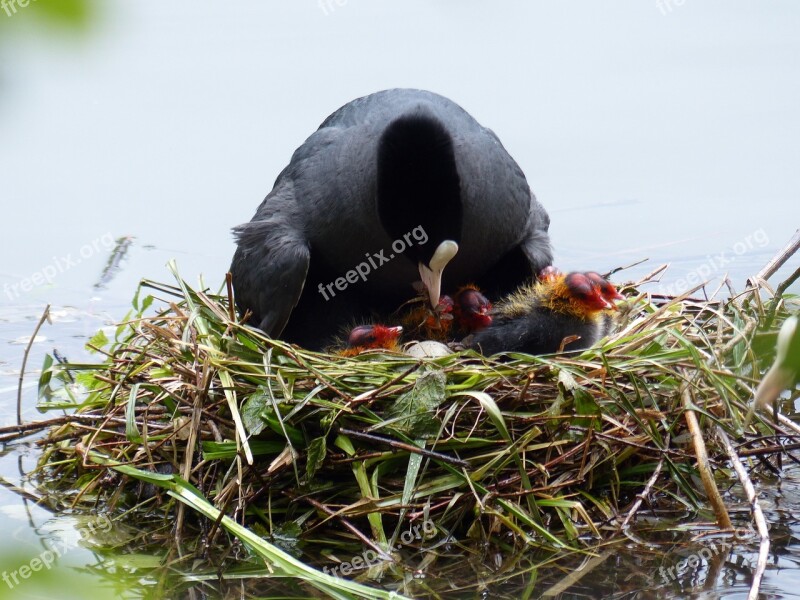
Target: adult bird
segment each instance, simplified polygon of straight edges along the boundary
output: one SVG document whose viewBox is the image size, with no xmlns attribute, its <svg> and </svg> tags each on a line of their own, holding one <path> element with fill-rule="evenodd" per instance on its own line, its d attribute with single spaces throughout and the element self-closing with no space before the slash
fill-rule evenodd
<svg viewBox="0 0 800 600">
<path fill-rule="evenodd" d="M 312 348 L 321 348 L 346 323 L 388 314 L 414 295 L 412 284 L 422 279 L 433 307 L 437 305 L 442 287 L 453 289 L 474 282 L 487 294 L 506 294 L 550 264 L 549 217 L 532 193 L 522 171 L 491 130 L 485 128 L 453 101 L 431 92 L 411 89 L 391 89 L 353 100 L 330 115 L 294 153 L 250 223 L 233 228 L 238 245 L 230 268 L 239 311 L 252 313 L 249 322 L 271 335 Z"/>
</svg>

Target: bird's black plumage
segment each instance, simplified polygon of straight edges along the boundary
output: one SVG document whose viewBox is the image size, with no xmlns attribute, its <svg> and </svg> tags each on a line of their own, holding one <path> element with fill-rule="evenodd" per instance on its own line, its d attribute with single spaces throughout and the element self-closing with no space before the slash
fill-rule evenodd
<svg viewBox="0 0 800 600">
<path fill-rule="evenodd" d="M 562 349 L 566 351 L 582 350 L 591 346 L 599 340 L 605 332 L 603 321 L 596 318 L 583 318 L 570 314 L 543 309 L 532 309 L 528 314 L 514 318 L 497 318 L 490 327 L 470 336 L 466 341 L 466 346 L 488 356 L 502 352 L 517 352 L 538 355 L 555 353 Z M 563 342 L 573 336 L 577 338 L 567 343 Z"/>
<path fill-rule="evenodd" d="M 392 89 L 354 100 L 330 115 L 294 154 L 251 221 L 234 229 L 238 244 L 231 267 L 238 308 L 253 313 L 250 323 L 275 336 L 313 348 L 321 347 L 345 322 L 392 311 L 414 294 L 411 284 L 420 279 L 418 263 L 428 264 L 440 241 L 457 241 L 460 250 L 443 271 L 443 287 L 450 290 L 467 283 L 477 283 L 488 295 L 507 293 L 551 263 L 547 213 L 531 192 L 524 175 L 492 131 L 481 126 L 466 111 L 442 96 L 421 90 Z M 368 275 L 343 279 L 360 264 L 370 266 Z M 404 250 L 391 242 L 404 239 Z M 338 279 L 341 286 L 329 286 Z"/>
<path fill-rule="evenodd" d="M 443 124 L 427 115 L 413 113 L 398 117 L 386 127 L 378 143 L 377 169 L 378 217 L 392 240 L 400 238 L 420 224 L 419 215 L 433 207 L 445 218 L 427 221 L 424 230 L 431 240 L 452 240 L 460 244 L 462 222 L 461 185 L 452 137 Z M 409 258 L 429 263 L 436 248 L 434 242 L 412 247 L 408 251 Z"/>
</svg>

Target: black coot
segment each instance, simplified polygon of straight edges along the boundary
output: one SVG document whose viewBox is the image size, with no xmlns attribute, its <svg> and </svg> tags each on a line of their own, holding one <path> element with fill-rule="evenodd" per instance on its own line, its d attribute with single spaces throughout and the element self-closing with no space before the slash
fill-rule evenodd
<svg viewBox="0 0 800 600">
<path fill-rule="evenodd" d="M 451 289 L 474 282 L 491 298 L 511 291 L 551 263 L 547 213 L 532 194 L 523 173 L 492 131 L 483 127 L 458 105 L 435 93 L 409 89 L 391 89 L 354 100 L 330 115 L 294 154 L 251 221 L 234 229 L 238 245 L 231 267 L 238 309 L 253 313 L 249 322 L 271 335 L 312 348 L 320 348 L 347 323 L 392 312 L 415 293 L 411 283 L 422 279 L 435 306 L 442 286 Z"/>
</svg>

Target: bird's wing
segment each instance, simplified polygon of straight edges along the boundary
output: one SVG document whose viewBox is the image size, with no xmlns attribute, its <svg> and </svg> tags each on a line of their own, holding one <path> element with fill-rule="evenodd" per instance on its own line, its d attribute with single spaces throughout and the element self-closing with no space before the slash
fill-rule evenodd
<svg viewBox="0 0 800 600">
<path fill-rule="evenodd" d="M 239 307 L 251 309 L 255 318 L 253 323 L 273 338 L 280 335 L 300 297 L 303 290 L 310 262 L 310 251 L 307 242 L 276 213 L 272 216 L 235 227 L 234 232 L 239 245 L 231 267 Z"/>
<path fill-rule="evenodd" d="M 552 264 L 553 260 L 552 249 L 548 232 L 550 221 L 549 215 L 531 192 L 529 219 L 526 229 L 526 235 L 521 244 L 522 251 L 529 260 L 534 274 L 538 274 L 542 269 Z"/>
</svg>

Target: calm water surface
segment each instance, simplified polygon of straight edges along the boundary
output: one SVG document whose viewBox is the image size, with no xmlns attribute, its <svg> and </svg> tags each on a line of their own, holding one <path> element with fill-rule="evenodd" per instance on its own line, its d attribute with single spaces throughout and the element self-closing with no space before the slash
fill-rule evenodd
<svg viewBox="0 0 800 600">
<path fill-rule="evenodd" d="M 517 0 L 500 3 L 356 0 L 214 3 L 107 0 L 96 6 L 90 28 L 82 34 L 44 29 L 23 8 L 10 17 L 0 10 L 0 196 L 3 208 L 3 251 L 0 257 L 0 424 L 12 424 L 23 345 L 47 303 L 53 306 L 53 324 L 45 325 L 33 347 L 24 384 L 24 418 L 36 419 L 36 376 L 44 354 L 55 349 L 72 360 L 82 357 L 86 338 L 124 315 L 140 277 L 169 281 L 164 263 L 175 257 L 185 278 L 219 286 L 233 251 L 230 227 L 249 218 L 296 147 L 336 108 L 352 98 L 388 87 L 424 87 L 453 98 L 497 134 L 527 174 L 530 184 L 552 216 L 551 231 L 559 267 L 604 271 L 649 259 L 616 277 L 635 280 L 664 262 L 672 265 L 652 291 L 680 291 L 696 278 L 716 280 L 727 273 L 738 290 L 800 227 L 800 5 L 789 1 L 644 1 L 548 3 Z M 777 537 L 764 587 L 773 597 L 794 597 L 800 581 L 797 468 L 765 488 Z M 0 524 L 18 548 L 41 552 L 43 540 L 66 540 L 71 546 L 60 564 L 85 566 L 101 559 L 78 545 L 80 520 L 54 516 L 0 487 Z M 747 569 L 714 578 L 700 572 L 694 591 L 702 597 L 745 597 Z M 0 458 L 0 474 L 13 484 L 36 463 L 35 446 L 7 447 Z M 103 276 L 115 239 L 132 237 L 118 268 Z M 9 592 L 0 581 L 0 595 L 35 596 L 30 581 Z M 601 577 L 605 596 L 630 588 L 621 583 L 616 588 Z M 772 280 L 776 283 L 799 265 L 797 257 Z M 754 560 L 745 550 L 738 559 Z"/>
</svg>

